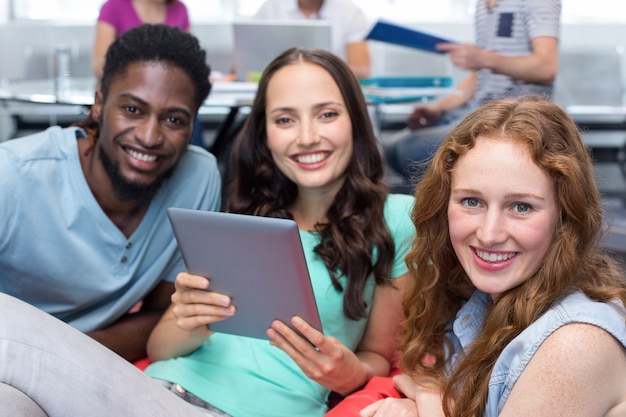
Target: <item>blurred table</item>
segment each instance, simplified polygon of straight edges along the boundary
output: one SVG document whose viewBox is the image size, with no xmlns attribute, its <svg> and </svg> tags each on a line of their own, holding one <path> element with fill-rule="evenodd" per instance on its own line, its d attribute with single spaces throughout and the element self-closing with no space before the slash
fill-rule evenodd
<svg viewBox="0 0 626 417">
<path fill-rule="evenodd" d="M 0 82 L 0 101 L 18 103 L 49 105 L 43 112 L 52 116 L 57 113 L 63 112 L 77 115 L 86 114 L 89 108 L 94 102 L 96 83 L 95 78 L 73 78 L 66 80 L 60 89 L 53 79 L 6 81 Z M 215 115 L 224 116 L 209 150 L 217 155 L 227 147 L 229 138 L 237 117 L 241 109 L 250 106 L 256 93 L 257 84 L 246 82 L 214 82 L 209 96 L 199 110 L 199 115 Z"/>
<path fill-rule="evenodd" d="M 50 79 L 9 81 L 5 80 L 0 85 L 0 99 L 41 104 L 75 105 L 90 106 L 94 101 L 96 82 L 95 78 L 70 78 L 62 88 L 56 89 L 54 80 Z M 257 84 L 245 82 L 215 82 L 212 87 L 211 94 L 202 106 L 205 110 L 214 107 L 228 107 L 249 105 L 254 97 L 256 92 Z"/>
<path fill-rule="evenodd" d="M 577 123 L 582 125 L 601 126 L 619 126 L 623 128 L 626 127 L 626 106 L 612 106 L 590 105 L 570 105 L 565 107 L 566 110 Z"/>
<path fill-rule="evenodd" d="M 53 79 L 9 81 L 5 80 L 0 83 L 0 101 L 18 103 L 49 105 L 44 108 L 38 107 L 37 114 L 50 116 L 51 123 L 56 120 L 56 116 L 64 112 L 77 116 L 87 113 L 94 100 L 96 83 L 95 78 L 69 78 L 58 88 Z M 381 122 L 394 106 L 422 101 L 428 101 L 451 92 L 452 79 L 448 77 L 378 77 L 360 81 L 364 95 L 373 110 L 371 114 L 376 131 L 380 126 Z M 217 156 L 226 151 L 232 139 L 240 127 L 237 123 L 238 116 L 251 105 L 257 90 L 257 83 L 247 82 L 217 81 L 213 83 L 211 93 L 199 110 L 199 116 L 220 116 L 223 120 L 219 123 L 217 132 L 208 150 Z"/>
</svg>

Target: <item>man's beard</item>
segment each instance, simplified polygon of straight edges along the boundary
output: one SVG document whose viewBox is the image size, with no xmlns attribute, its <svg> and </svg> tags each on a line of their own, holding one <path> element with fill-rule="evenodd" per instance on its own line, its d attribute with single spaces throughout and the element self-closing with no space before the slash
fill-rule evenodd
<svg viewBox="0 0 626 417">
<path fill-rule="evenodd" d="M 114 163 L 105 152 L 102 147 L 99 147 L 98 156 L 112 185 L 114 193 L 120 201 L 134 201 L 138 203 L 144 203 L 149 204 L 152 199 L 165 181 L 172 176 L 175 166 L 159 176 L 152 182 L 148 184 L 140 184 L 129 181 L 120 174 L 119 167 L 119 163 Z"/>
</svg>

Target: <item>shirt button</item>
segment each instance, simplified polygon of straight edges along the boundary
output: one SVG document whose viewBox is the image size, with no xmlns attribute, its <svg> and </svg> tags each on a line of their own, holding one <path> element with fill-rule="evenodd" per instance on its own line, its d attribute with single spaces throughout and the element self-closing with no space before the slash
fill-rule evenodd
<svg viewBox="0 0 626 417">
<path fill-rule="evenodd" d="M 125 247 L 127 249 L 131 249 L 132 245 L 132 242 L 128 242 Z"/>
<path fill-rule="evenodd" d="M 124 255 L 121 259 L 121 260 L 122 263 L 126 263 L 128 260 L 129 259 L 125 256 Z"/>
</svg>

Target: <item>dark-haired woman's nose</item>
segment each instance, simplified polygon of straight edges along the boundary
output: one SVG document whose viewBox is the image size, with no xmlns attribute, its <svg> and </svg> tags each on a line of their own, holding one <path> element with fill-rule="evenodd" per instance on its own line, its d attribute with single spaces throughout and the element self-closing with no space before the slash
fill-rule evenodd
<svg viewBox="0 0 626 417">
<path fill-rule="evenodd" d="M 310 147 L 315 145 L 320 142 L 321 137 L 316 131 L 314 123 L 305 121 L 301 123 L 300 128 L 298 132 L 297 144 L 303 147 Z"/>
</svg>

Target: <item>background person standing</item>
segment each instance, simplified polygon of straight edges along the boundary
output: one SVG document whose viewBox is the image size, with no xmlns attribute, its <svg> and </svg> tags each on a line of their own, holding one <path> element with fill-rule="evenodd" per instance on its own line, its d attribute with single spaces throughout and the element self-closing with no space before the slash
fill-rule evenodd
<svg viewBox="0 0 626 417">
<path fill-rule="evenodd" d="M 365 38 L 371 27 L 363 11 L 351 0 L 266 0 L 255 14 L 255 18 L 264 19 L 316 19 L 330 21 L 332 28 L 333 53 L 346 61 L 356 76 L 360 79 L 369 77 L 371 70 L 371 60 L 368 43 Z"/>
</svg>

